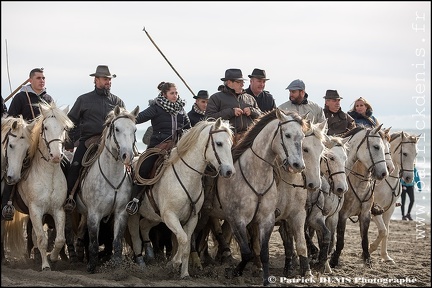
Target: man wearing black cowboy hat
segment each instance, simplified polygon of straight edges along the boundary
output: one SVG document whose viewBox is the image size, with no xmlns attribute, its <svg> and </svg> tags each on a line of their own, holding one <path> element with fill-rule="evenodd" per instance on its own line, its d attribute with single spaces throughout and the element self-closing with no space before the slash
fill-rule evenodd
<svg viewBox="0 0 432 288">
<path fill-rule="evenodd" d="M 268 91 L 264 90 L 266 81 L 267 81 L 266 74 L 265 70 L 255 68 L 252 73 L 248 76 L 250 79 L 250 86 L 246 89 L 246 93 L 250 94 L 250 95 L 254 96 L 257 102 L 258 106 L 262 112 L 267 112 L 272 110 L 276 108 L 275 100 L 272 95 Z"/>
<path fill-rule="evenodd" d="M 279 108 L 288 111 L 294 111 L 303 116 L 305 116 L 313 122 L 311 123 L 321 123 L 325 120 L 325 116 L 322 108 L 317 104 L 313 102 L 308 99 L 308 95 L 305 91 L 305 84 L 301 79 L 296 79 L 291 82 L 285 90 L 289 90 L 289 101 L 286 102 L 280 105 Z"/>
<path fill-rule="evenodd" d="M 75 151 L 74 156 L 67 179 L 68 193 L 69 197 L 66 201 L 64 206 L 65 212 L 71 212 L 75 207 L 75 202 L 71 193 L 75 183 L 78 179 L 81 167 L 82 160 L 87 150 L 86 141 L 94 136 L 100 136 L 104 128 L 104 123 L 109 112 L 117 106 L 125 108 L 124 102 L 117 96 L 111 93 L 111 80 L 117 76 L 114 73 L 112 76 L 107 65 L 98 65 L 95 73 L 90 74 L 94 79 L 95 89 L 88 93 L 79 96 L 67 116 L 73 121 L 75 126 L 69 133 L 70 142 L 65 147 L 69 149 L 73 149 L 73 143 L 78 140 L 79 143 Z"/>
<path fill-rule="evenodd" d="M 324 114 L 327 119 L 328 127 L 327 135 L 337 136 L 341 135 L 356 127 L 355 120 L 351 116 L 341 110 L 340 101 L 343 98 L 339 96 L 337 90 L 327 90 L 325 96 L 323 97 L 325 100 Z"/>
<path fill-rule="evenodd" d="M 188 113 L 189 118 L 192 128 L 197 123 L 200 121 L 205 119 L 205 112 L 207 107 L 209 96 L 208 91 L 204 90 L 200 90 L 197 95 L 192 98 L 196 99 L 194 104 L 193 104 L 192 108 Z"/>
<path fill-rule="evenodd" d="M 254 119 L 258 118 L 262 113 L 254 97 L 248 94 L 243 88 L 245 79 L 243 78 L 241 69 L 232 68 L 225 71 L 225 76 L 220 80 L 224 82 L 224 86 L 222 90 L 213 94 L 209 99 L 205 115 L 212 118 L 216 119 L 220 117 L 225 120 L 229 120 L 235 134 L 238 134 L 237 137 L 247 130 L 248 126 L 252 124 Z"/>
</svg>

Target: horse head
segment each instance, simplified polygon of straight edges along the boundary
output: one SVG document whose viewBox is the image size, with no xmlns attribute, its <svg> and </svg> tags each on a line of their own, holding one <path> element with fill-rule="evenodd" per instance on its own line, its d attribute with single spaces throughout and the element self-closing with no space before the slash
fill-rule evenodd
<svg viewBox="0 0 432 288">
<path fill-rule="evenodd" d="M 28 152 L 31 142 L 31 132 L 35 124 L 35 122 L 28 124 L 21 116 L 18 118 L 8 117 L 2 120 L 2 139 L 2 146 L 2 155 L 4 155 L 4 160 L 1 165 L 5 164 L 5 176 L 6 182 L 10 185 L 16 184 L 21 178 L 22 167 L 28 158 Z"/>
<path fill-rule="evenodd" d="M 392 159 L 395 165 L 399 170 L 399 177 L 403 179 L 407 183 L 411 183 L 414 178 L 414 165 L 417 154 L 417 143 L 420 136 L 411 135 L 402 131 L 391 134 L 390 139 L 391 151 Z"/>
<path fill-rule="evenodd" d="M 301 173 L 305 168 L 305 164 L 303 159 L 302 142 L 305 137 L 304 131 L 306 130 L 306 120 L 298 115 L 297 113 L 290 111 L 286 114 L 277 108 L 275 113 L 277 118 L 279 121 L 272 140 L 272 148 L 282 161 L 284 169 L 292 173 Z M 268 135 L 265 140 L 268 141 Z"/>
<path fill-rule="evenodd" d="M 380 130 L 381 136 L 385 145 L 385 156 L 387 168 L 390 174 L 391 173 L 392 173 L 395 168 L 391 155 L 390 140 L 390 131 L 391 127 L 385 129 Z"/>
<path fill-rule="evenodd" d="M 231 150 L 233 142 L 233 134 L 231 130 L 228 122 L 224 121 L 220 118 L 218 118 L 211 127 L 209 133 L 207 145 L 211 145 L 211 147 L 206 147 L 205 157 L 209 163 L 213 165 L 222 177 L 231 177 L 235 172 Z"/>
</svg>

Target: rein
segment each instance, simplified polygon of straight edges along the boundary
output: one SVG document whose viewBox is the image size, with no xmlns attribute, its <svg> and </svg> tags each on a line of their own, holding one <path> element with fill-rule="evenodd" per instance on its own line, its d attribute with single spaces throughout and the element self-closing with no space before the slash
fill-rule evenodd
<svg viewBox="0 0 432 288">
<path fill-rule="evenodd" d="M 40 131 L 40 136 L 44 142 L 48 150 L 49 155 L 51 151 L 50 144 L 57 141 L 63 143 L 63 140 L 61 139 L 53 139 L 48 142 L 46 139 L 46 136 L 44 127 L 46 126 L 44 124 L 45 118 L 42 123 L 41 132 Z M 39 146 L 38 145 L 38 150 L 41 155 L 41 158 L 45 160 L 47 162 L 49 162 L 49 159 L 46 158 L 41 150 Z M 56 118 L 53 114 L 52 116 L 50 116 L 48 117 Z"/>
</svg>

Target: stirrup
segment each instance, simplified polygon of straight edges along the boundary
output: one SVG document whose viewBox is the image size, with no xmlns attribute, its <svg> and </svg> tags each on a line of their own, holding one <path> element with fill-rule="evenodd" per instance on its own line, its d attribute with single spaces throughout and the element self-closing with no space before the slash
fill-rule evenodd
<svg viewBox="0 0 432 288">
<path fill-rule="evenodd" d="M 76 205 L 76 203 L 74 199 L 70 196 L 65 200 L 65 204 L 63 206 L 64 210 L 66 213 L 70 213 L 75 209 Z"/>
<path fill-rule="evenodd" d="M 4 206 L 2 210 L 2 215 L 5 221 L 12 221 L 14 216 L 15 210 L 14 206 L 13 206 L 11 201 L 9 201 L 8 200 L 7 205 Z"/>
<path fill-rule="evenodd" d="M 133 200 L 128 202 L 126 206 L 126 210 L 129 215 L 133 215 L 137 213 L 138 212 L 139 204 L 139 200 L 137 198 L 133 198 Z"/>
</svg>

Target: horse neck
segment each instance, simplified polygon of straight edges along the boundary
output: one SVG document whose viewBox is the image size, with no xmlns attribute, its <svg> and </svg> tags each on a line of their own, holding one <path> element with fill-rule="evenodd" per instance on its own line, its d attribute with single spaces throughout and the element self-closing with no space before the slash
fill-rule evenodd
<svg viewBox="0 0 432 288">
<path fill-rule="evenodd" d="M 180 157 L 179 157 L 173 162 L 173 166 L 174 165 L 178 163 L 181 163 L 181 165 L 189 166 L 196 170 L 197 171 L 202 173 L 204 172 L 207 165 L 207 162 L 205 158 L 205 154 L 204 150 L 206 145 L 204 144 L 199 143 L 192 148 L 190 149 Z M 210 143 L 208 148 L 207 146 L 207 149 L 213 149 Z M 174 150 L 170 153 L 172 153 L 177 150 Z M 185 168 L 189 170 L 191 169 L 189 168 Z M 202 149 L 199 148 L 202 147 Z"/>
</svg>

